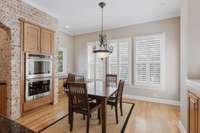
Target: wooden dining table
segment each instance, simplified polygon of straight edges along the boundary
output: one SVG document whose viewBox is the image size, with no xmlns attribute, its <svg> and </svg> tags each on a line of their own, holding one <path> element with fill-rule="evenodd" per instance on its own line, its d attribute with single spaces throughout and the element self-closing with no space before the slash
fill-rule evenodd
<svg viewBox="0 0 200 133">
<path fill-rule="evenodd" d="M 106 87 L 105 82 L 98 80 L 94 80 L 96 81 L 85 81 L 85 82 L 87 86 L 88 96 L 99 100 L 101 101 L 102 115 L 102 133 L 106 133 L 107 132 L 106 128 L 107 130 L 106 124 L 107 126 L 107 117 L 106 119 L 107 115 L 107 99 L 111 96 L 117 91 L 117 87 L 115 86 L 107 86 Z"/>
</svg>

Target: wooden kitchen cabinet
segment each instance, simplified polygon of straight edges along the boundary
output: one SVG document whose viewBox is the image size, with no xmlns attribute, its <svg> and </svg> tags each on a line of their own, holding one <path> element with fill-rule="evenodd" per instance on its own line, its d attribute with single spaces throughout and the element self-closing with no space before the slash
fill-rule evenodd
<svg viewBox="0 0 200 133">
<path fill-rule="evenodd" d="M 41 27 L 31 23 L 24 21 L 23 24 L 23 31 L 22 29 L 23 34 L 24 52 L 30 52 L 38 54 L 39 53 L 47 54 L 51 54 L 53 53 L 54 37 L 54 32 L 45 28 Z"/>
<path fill-rule="evenodd" d="M 200 107 L 199 104 L 200 106 L 199 101 L 200 101 L 198 97 L 190 92 L 189 91 L 188 98 L 188 125 L 189 133 L 200 133 L 200 131 L 198 131 L 198 123 L 200 122 L 200 118 L 199 120 L 198 115 L 200 115 L 198 111 L 199 111 Z"/>
<path fill-rule="evenodd" d="M 7 88 L 5 83 L 0 83 L 0 114 L 6 116 L 7 112 Z"/>
<path fill-rule="evenodd" d="M 27 53 L 29 53 L 33 55 L 49 55 L 53 56 L 54 48 L 54 31 L 51 30 L 33 23 L 31 22 L 29 22 L 22 18 L 19 19 L 20 23 L 21 29 L 20 39 L 23 47 L 22 46 L 21 53 L 21 74 L 20 93 L 20 109 L 21 113 L 22 113 L 47 104 L 51 104 L 53 103 L 54 95 L 54 77 L 55 77 L 54 72 L 53 70 L 52 73 L 52 94 L 49 96 L 47 96 L 40 98 L 34 100 L 28 101 L 25 100 L 26 88 L 26 70 L 27 72 L 26 65 L 26 57 Z M 52 69 L 54 70 L 54 60 L 52 59 L 53 68 Z"/>
<path fill-rule="evenodd" d="M 26 23 L 24 23 L 24 51 L 33 52 L 40 52 L 40 27 L 32 24 Z"/>
<path fill-rule="evenodd" d="M 41 31 L 41 53 L 45 53 L 49 54 L 52 53 L 53 47 L 53 42 L 54 38 L 53 40 L 54 33 L 52 31 L 42 28 Z"/>
</svg>

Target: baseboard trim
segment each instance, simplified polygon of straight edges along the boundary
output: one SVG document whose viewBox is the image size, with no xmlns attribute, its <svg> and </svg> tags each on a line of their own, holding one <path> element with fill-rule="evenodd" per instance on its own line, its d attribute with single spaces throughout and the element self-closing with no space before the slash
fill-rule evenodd
<svg viewBox="0 0 200 133">
<path fill-rule="evenodd" d="M 180 129 L 180 133 L 187 133 L 187 132 L 181 121 L 179 121 L 178 125 L 179 131 Z"/>
<path fill-rule="evenodd" d="M 132 95 L 124 95 L 125 99 L 126 98 L 137 100 L 145 101 L 159 103 L 171 105 L 179 106 L 180 104 L 180 102 L 179 101 L 171 100 L 164 99 L 154 98 L 140 96 Z"/>
</svg>

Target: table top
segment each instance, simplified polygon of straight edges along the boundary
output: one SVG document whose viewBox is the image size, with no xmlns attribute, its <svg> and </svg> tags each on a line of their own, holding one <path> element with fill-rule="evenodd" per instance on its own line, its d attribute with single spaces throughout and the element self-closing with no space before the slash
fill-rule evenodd
<svg viewBox="0 0 200 133">
<path fill-rule="evenodd" d="M 35 132 L 21 125 L 14 121 L 8 119 L 0 115 L 0 133 L 35 133 Z"/>
<path fill-rule="evenodd" d="M 111 96 L 111 95 L 117 91 L 117 87 L 115 86 L 107 86 L 106 88 L 105 82 L 101 81 L 90 81 L 85 83 L 87 84 L 88 95 L 103 97 L 107 97 L 107 98 Z"/>
<path fill-rule="evenodd" d="M 109 97 L 114 93 L 117 91 L 117 87 L 115 86 L 107 86 L 106 88 L 105 82 L 98 80 L 94 81 L 85 81 L 87 87 L 88 95 L 98 97 L 108 98 Z M 81 82 L 76 82 L 79 83 Z"/>
</svg>

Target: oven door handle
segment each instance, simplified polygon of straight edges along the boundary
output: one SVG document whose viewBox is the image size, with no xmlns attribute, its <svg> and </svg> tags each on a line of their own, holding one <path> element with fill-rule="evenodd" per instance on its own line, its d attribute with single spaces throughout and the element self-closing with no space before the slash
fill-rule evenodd
<svg viewBox="0 0 200 133">
<path fill-rule="evenodd" d="M 47 77 L 45 78 L 40 78 L 34 79 L 35 78 L 27 79 L 26 80 L 26 81 L 31 82 L 41 81 L 48 80 L 52 80 L 52 78 L 51 77 Z"/>
</svg>

